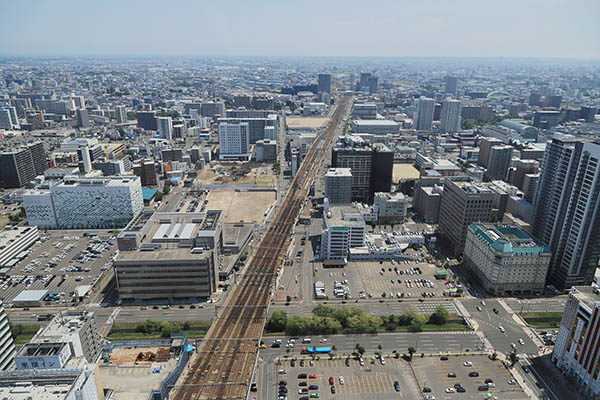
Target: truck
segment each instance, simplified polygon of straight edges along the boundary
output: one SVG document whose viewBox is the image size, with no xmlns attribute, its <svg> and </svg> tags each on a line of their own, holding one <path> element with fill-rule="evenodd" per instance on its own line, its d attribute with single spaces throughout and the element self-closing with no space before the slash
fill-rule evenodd
<svg viewBox="0 0 600 400">
<path fill-rule="evenodd" d="M 301 354 L 326 354 L 331 353 L 331 347 L 309 347 L 303 346 L 301 352 Z"/>
</svg>

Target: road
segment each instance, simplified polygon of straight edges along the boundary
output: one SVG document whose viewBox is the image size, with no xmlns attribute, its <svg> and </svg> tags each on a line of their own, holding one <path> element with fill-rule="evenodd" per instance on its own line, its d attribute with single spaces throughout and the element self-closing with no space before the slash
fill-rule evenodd
<svg viewBox="0 0 600 400">
<path fill-rule="evenodd" d="M 364 347 L 367 353 L 379 352 L 378 345 L 382 346 L 383 354 L 391 353 L 395 350 L 400 353 L 407 353 L 409 347 L 415 347 L 418 353 L 459 352 L 483 350 L 484 345 L 481 335 L 476 332 L 466 331 L 459 332 L 447 332 L 433 333 L 429 332 L 413 333 L 388 333 L 347 335 L 311 336 L 312 344 L 304 346 L 336 346 L 336 354 L 341 355 L 351 354 L 358 344 Z M 268 358 L 287 355 L 285 345 L 288 337 L 276 336 L 263 338 L 268 347 L 275 340 L 280 338 L 283 342 L 281 348 L 273 348 L 269 347 L 260 351 L 261 356 Z M 289 355 L 299 355 L 303 345 L 299 342 L 303 339 L 298 339 L 296 345 L 290 349 Z M 320 343 L 320 338 L 327 337 L 327 343 Z"/>
<path fill-rule="evenodd" d="M 485 299 L 485 306 L 481 305 L 481 300 L 477 299 L 461 300 L 461 302 L 478 326 L 480 331 L 485 335 L 493 347 L 495 351 L 506 354 L 512 351 L 511 342 L 517 346 L 516 351 L 519 354 L 523 353 L 534 354 L 538 353 L 538 347 L 528 336 L 521 326 L 517 323 L 513 317 L 502 305 L 498 300 Z M 525 345 L 520 345 L 518 340 L 522 338 Z M 500 331 L 499 326 L 501 326 L 505 329 L 504 333 Z M 478 311 L 476 307 L 480 307 L 482 311 Z M 494 307 L 499 313 L 493 312 Z"/>
</svg>

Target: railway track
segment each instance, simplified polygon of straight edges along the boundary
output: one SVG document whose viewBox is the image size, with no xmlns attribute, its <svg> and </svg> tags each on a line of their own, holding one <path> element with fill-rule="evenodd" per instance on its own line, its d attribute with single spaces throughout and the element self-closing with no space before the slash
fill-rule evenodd
<svg viewBox="0 0 600 400">
<path fill-rule="evenodd" d="M 336 129 L 347 114 L 352 101 L 352 97 L 342 97 L 326 130 L 315 141 L 300 166 L 281 205 L 250 260 L 248 269 L 231 293 L 198 349 L 198 355 L 190 361 L 188 370 L 183 372 L 179 382 L 173 387 L 170 397 L 177 400 L 246 399 L 257 356 L 257 347 L 262 331 L 276 276 L 285 256 L 300 211 L 306 199 L 310 187 L 320 167 L 324 155 L 335 136 Z"/>
</svg>

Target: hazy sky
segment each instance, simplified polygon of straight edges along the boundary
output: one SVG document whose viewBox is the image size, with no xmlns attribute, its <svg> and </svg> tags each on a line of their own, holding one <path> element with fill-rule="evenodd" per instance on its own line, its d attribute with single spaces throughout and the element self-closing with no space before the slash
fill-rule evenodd
<svg viewBox="0 0 600 400">
<path fill-rule="evenodd" d="M 402 0 L 390 1 L 368 0 L 308 0 L 298 1 L 280 0 L 140 1 L 118 0 L 0 0 L 0 55 L 38 54 L 123 54 L 132 55 L 155 54 L 224 55 L 385 56 L 443 56 L 600 58 L 600 0 Z"/>
</svg>

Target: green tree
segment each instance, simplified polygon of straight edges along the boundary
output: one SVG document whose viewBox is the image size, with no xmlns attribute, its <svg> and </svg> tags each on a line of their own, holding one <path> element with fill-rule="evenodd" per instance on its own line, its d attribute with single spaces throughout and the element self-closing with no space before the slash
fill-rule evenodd
<svg viewBox="0 0 600 400">
<path fill-rule="evenodd" d="M 449 313 L 446 308 L 441 305 L 439 305 L 436 309 L 436 311 L 432 314 L 431 315 L 429 319 L 429 323 L 435 324 L 438 325 L 443 325 L 447 323 L 449 317 Z"/>
<path fill-rule="evenodd" d="M 498 353 L 494 351 L 491 356 L 492 361 L 493 360 L 497 360 Z"/>
<path fill-rule="evenodd" d="M 416 351 L 416 349 L 414 347 L 410 346 L 409 348 L 408 346 L 408 351 L 410 359 L 412 360 L 413 355 Z"/>
<path fill-rule="evenodd" d="M 518 355 L 513 351 L 509 353 L 508 358 L 511 364 L 511 366 L 515 366 L 514 365 L 518 360 Z"/>
<path fill-rule="evenodd" d="M 169 194 L 169 193 L 171 190 L 171 186 L 167 184 L 168 185 L 164 185 L 162 193 L 165 195 Z"/>
<path fill-rule="evenodd" d="M 286 312 L 282 310 L 275 310 L 269 319 L 266 328 L 270 332 L 282 332 L 286 330 L 286 326 L 288 321 L 288 317 Z"/>
</svg>

